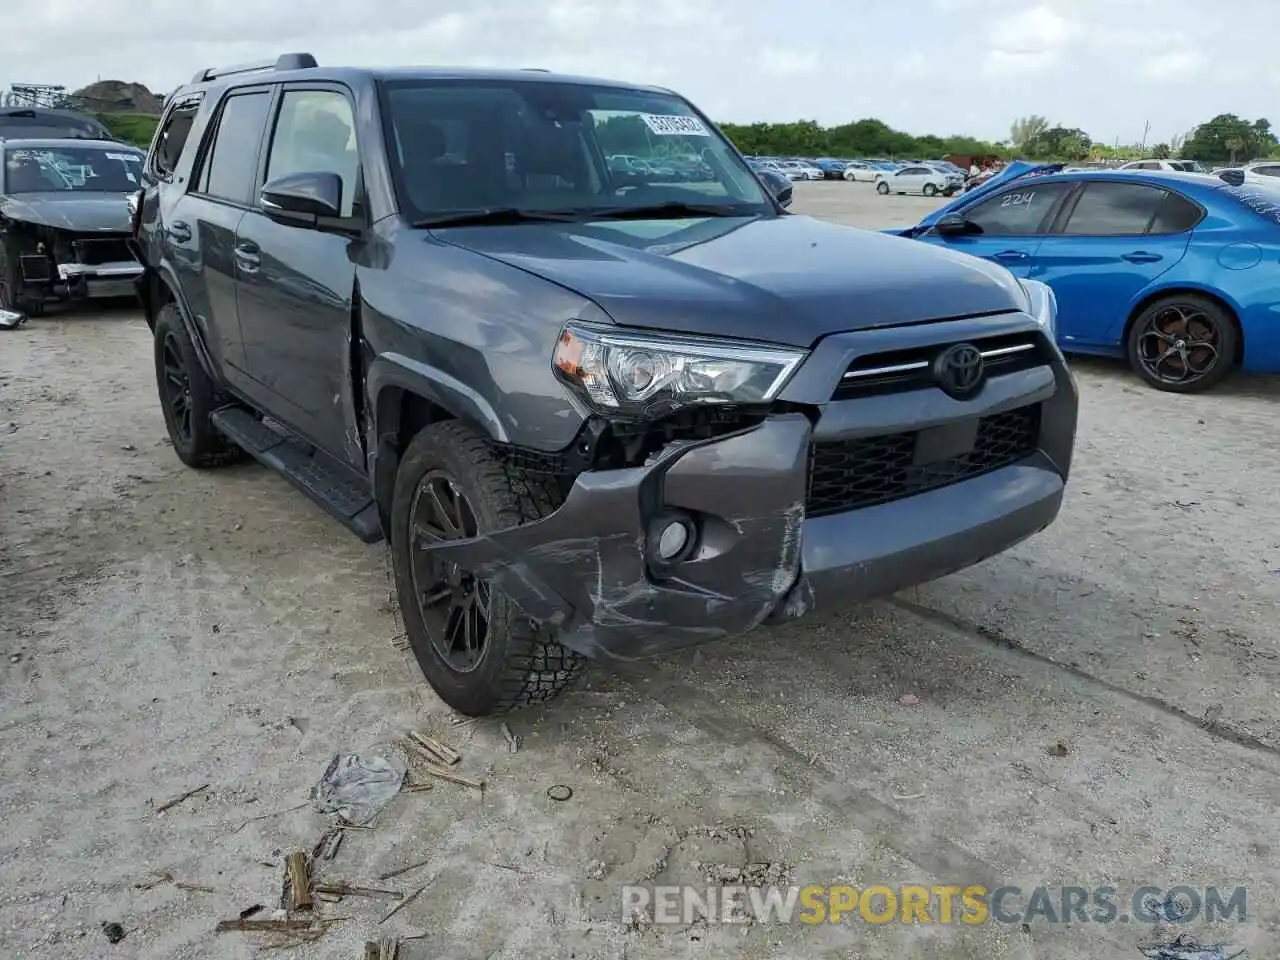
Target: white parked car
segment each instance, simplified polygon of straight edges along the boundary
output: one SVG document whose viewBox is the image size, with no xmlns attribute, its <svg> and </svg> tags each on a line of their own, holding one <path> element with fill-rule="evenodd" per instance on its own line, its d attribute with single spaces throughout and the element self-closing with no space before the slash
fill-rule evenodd
<svg viewBox="0 0 1280 960">
<path fill-rule="evenodd" d="M 957 190 L 959 186 L 951 177 L 936 169 L 921 165 L 910 165 L 894 173 L 879 173 L 876 179 L 876 191 L 882 195 L 895 194 L 921 194 L 930 197 L 940 194 L 949 195 Z"/>
<path fill-rule="evenodd" d="M 1238 169 L 1243 172 L 1245 182 L 1264 183 L 1275 185 L 1280 182 L 1280 160 L 1268 160 L 1266 161 L 1256 161 L 1233 168 L 1227 169 Z"/>
<path fill-rule="evenodd" d="M 843 179 L 852 182 L 874 182 L 878 174 L 885 172 L 864 161 L 853 161 L 846 165 L 843 174 Z"/>
<path fill-rule="evenodd" d="M 1120 171 L 1138 170 L 1149 171 L 1184 172 L 1202 173 L 1206 172 L 1203 166 L 1197 161 L 1161 159 L 1144 159 L 1126 163 L 1117 168 Z"/>
<path fill-rule="evenodd" d="M 797 160 L 781 161 L 780 165 L 790 178 L 794 180 L 825 180 L 825 173 L 819 168 Z M 794 176 L 791 171 L 795 171 Z"/>
</svg>

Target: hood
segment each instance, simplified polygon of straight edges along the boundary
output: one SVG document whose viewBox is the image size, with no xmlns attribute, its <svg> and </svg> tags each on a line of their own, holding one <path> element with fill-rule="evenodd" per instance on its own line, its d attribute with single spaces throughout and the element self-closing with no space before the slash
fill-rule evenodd
<svg viewBox="0 0 1280 960">
<path fill-rule="evenodd" d="M 796 215 L 784 217 L 534 224 L 436 229 L 435 238 L 529 272 L 593 300 L 621 325 L 712 336 L 737 337 L 807 347 L 829 333 L 1024 309 L 1026 298 L 1010 273 L 995 264 L 940 248 Z"/>
<path fill-rule="evenodd" d="M 961 207 L 966 207 L 977 200 L 1001 188 L 1012 181 L 1023 177 L 1035 175 L 1045 175 L 1058 172 L 1065 166 L 1061 163 L 1050 163 L 1036 164 L 1023 161 L 1013 161 L 1003 170 L 978 187 L 966 193 L 957 194 L 951 201 L 928 214 L 913 228 L 913 232 L 919 232 L 932 225 L 942 216 Z"/>
<path fill-rule="evenodd" d="M 70 191 L 21 194 L 0 197 L 0 215 L 13 220 L 80 232 L 130 232 L 132 222 L 128 201 L 129 194 Z"/>
</svg>

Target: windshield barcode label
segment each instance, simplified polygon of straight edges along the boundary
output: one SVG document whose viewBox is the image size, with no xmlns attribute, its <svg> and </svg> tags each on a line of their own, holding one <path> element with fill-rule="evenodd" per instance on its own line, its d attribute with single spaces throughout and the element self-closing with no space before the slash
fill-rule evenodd
<svg viewBox="0 0 1280 960">
<path fill-rule="evenodd" d="M 699 118 L 690 116 L 641 114 L 643 121 L 652 133 L 660 135 L 711 136 Z"/>
</svg>

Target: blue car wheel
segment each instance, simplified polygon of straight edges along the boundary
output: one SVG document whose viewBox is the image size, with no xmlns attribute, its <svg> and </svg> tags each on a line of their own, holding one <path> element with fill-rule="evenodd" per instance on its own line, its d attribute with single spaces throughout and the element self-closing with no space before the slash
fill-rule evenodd
<svg viewBox="0 0 1280 960">
<path fill-rule="evenodd" d="M 1188 293 L 1170 295 L 1153 302 L 1136 318 L 1129 332 L 1127 348 L 1131 366 L 1149 384 L 1162 391 L 1185 393 L 1206 390 L 1222 380 L 1234 367 L 1239 341 L 1239 337 L 1234 318 L 1220 304 L 1206 297 Z"/>
</svg>

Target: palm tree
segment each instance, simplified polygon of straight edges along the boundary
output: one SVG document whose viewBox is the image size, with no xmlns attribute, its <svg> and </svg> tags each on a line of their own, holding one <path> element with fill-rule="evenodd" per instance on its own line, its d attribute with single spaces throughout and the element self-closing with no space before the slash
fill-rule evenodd
<svg viewBox="0 0 1280 960">
<path fill-rule="evenodd" d="M 1049 128 L 1049 123 L 1045 117 L 1037 115 L 1031 115 L 1015 120 L 1011 127 L 1010 140 L 1015 148 L 1022 149 L 1032 140 Z"/>
<path fill-rule="evenodd" d="M 1234 165 L 1236 162 L 1237 154 L 1245 148 L 1245 142 L 1243 138 L 1238 136 L 1226 137 L 1223 142 L 1225 147 L 1230 151 L 1230 163 Z"/>
</svg>

